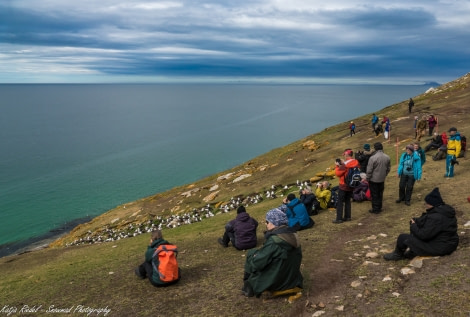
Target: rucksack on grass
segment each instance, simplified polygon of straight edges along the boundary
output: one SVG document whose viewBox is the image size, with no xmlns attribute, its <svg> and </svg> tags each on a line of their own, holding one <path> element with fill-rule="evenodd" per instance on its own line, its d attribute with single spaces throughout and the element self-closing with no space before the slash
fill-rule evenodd
<svg viewBox="0 0 470 317">
<path fill-rule="evenodd" d="M 176 245 L 168 244 L 162 244 L 157 247 L 153 255 L 153 259 L 152 263 L 154 270 L 158 272 L 161 281 L 167 283 L 173 282 L 179 280 L 179 271 L 177 257 L 178 249 Z M 158 263 L 158 268 L 156 264 L 156 263 Z"/>
</svg>

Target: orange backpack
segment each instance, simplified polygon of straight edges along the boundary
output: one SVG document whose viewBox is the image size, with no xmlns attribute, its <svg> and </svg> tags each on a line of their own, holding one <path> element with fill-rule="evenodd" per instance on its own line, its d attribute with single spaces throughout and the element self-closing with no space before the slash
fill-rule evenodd
<svg viewBox="0 0 470 317">
<path fill-rule="evenodd" d="M 153 255 L 153 259 L 152 263 L 154 270 L 158 272 L 161 281 L 167 283 L 173 282 L 179 280 L 179 271 L 178 267 L 177 256 L 178 250 L 176 245 L 168 244 L 162 244 L 157 247 Z"/>
</svg>

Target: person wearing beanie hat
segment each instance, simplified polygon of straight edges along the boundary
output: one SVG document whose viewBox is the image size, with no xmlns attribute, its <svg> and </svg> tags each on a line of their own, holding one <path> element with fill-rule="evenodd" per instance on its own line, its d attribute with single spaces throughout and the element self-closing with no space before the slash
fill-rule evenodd
<svg viewBox="0 0 470 317">
<path fill-rule="evenodd" d="M 283 200 L 283 206 L 282 206 L 285 211 L 286 215 L 288 219 L 288 225 L 298 231 L 310 228 L 315 224 L 314 220 L 310 217 L 305 205 L 298 199 L 296 198 L 295 194 L 291 193 Z"/>
<path fill-rule="evenodd" d="M 434 188 L 429 194 L 425 196 L 425 205 L 426 211 L 419 217 L 410 219 L 410 234 L 400 234 L 397 240 L 395 250 L 392 252 L 384 255 L 384 259 L 391 260 L 411 259 L 416 256 L 441 256 L 448 255 L 457 249 L 459 242 L 459 237 L 457 231 L 457 222 L 455 209 L 444 202 L 438 188 Z"/>
<path fill-rule="evenodd" d="M 245 250 L 250 249 L 256 247 L 257 243 L 257 239 L 256 232 L 258 226 L 258 222 L 247 213 L 245 207 L 241 204 L 237 209 L 237 215 L 235 219 L 231 221 L 226 224 L 225 229 L 224 235 L 220 238 L 218 238 L 218 243 L 224 247 L 228 247 L 230 241 L 234 247 L 239 250 Z"/>
<path fill-rule="evenodd" d="M 353 169 L 360 166 L 358 161 L 352 157 L 353 153 L 352 149 L 347 149 L 343 152 L 344 160 L 336 159 L 335 164 L 335 174 L 339 179 L 338 199 L 336 207 L 336 219 L 331 222 L 338 224 L 342 223 L 345 221 L 351 221 L 351 201 L 353 193 L 353 189 L 346 184 L 345 180 L 347 173 L 349 169 Z"/>
<path fill-rule="evenodd" d="M 399 197 L 396 201 L 396 203 L 401 203 L 403 200 L 408 207 L 411 203 L 411 198 L 415 181 L 419 181 L 421 179 L 422 171 L 421 165 L 422 167 L 421 159 L 418 153 L 414 151 L 414 146 L 411 144 L 406 146 L 406 151 L 402 154 L 399 162 L 397 174 L 400 180 L 399 183 Z"/>
<path fill-rule="evenodd" d="M 245 296 L 250 297 L 254 296 L 259 297 L 265 291 L 275 292 L 288 290 L 296 288 L 303 289 L 303 277 L 300 270 L 302 259 L 302 252 L 299 238 L 294 228 L 287 226 L 287 217 L 280 207 L 268 211 L 266 215 L 266 222 L 267 230 L 264 236 L 265 242 L 261 248 L 248 250 L 245 263 L 242 292 Z"/>
<path fill-rule="evenodd" d="M 379 214 L 382 210 L 383 200 L 383 195 L 385 187 L 385 180 L 391 169 L 390 157 L 383 152 L 383 146 L 381 142 L 377 142 L 373 144 L 375 151 L 371 156 L 368 163 L 366 171 L 367 179 L 369 183 L 369 186 L 371 198 L 371 209 L 368 211 L 375 214 Z"/>
<path fill-rule="evenodd" d="M 447 144 L 446 168 L 445 177 L 450 178 L 454 177 L 454 166 L 457 161 L 457 157 L 459 157 L 462 149 L 461 138 L 460 134 L 454 126 L 448 130 L 449 134 Z"/>
<path fill-rule="evenodd" d="M 358 150 L 355 154 L 355 158 L 359 163 L 361 172 L 366 172 L 369 159 L 371 156 L 375 151 L 375 149 L 371 149 L 370 144 L 364 144 L 363 149 L 365 150 Z"/>
</svg>

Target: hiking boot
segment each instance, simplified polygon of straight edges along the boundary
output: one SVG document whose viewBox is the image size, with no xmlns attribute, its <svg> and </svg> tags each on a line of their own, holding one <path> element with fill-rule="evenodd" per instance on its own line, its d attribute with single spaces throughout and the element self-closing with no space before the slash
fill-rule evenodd
<svg viewBox="0 0 470 317">
<path fill-rule="evenodd" d="M 404 259 L 405 259 L 404 253 L 395 249 L 392 253 L 385 254 L 383 257 L 385 260 L 392 261 L 398 261 Z"/>
<path fill-rule="evenodd" d="M 224 247 L 226 247 L 224 248 L 228 247 L 228 244 L 225 244 L 222 238 L 218 238 L 218 243 Z"/>
<path fill-rule="evenodd" d="M 254 296 L 254 292 L 253 289 L 249 283 L 245 281 L 242 290 L 243 295 L 247 297 L 252 297 Z"/>
<path fill-rule="evenodd" d="M 410 206 L 411 205 L 410 201 L 405 201 L 405 205 Z"/>
<path fill-rule="evenodd" d="M 403 200 L 399 199 L 394 202 L 398 203 L 401 203 L 402 201 Z"/>
<path fill-rule="evenodd" d="M 335 220 L 334 220 L 331 222 L 335 224 L 339 224 L 343 223 L 343 220 L 339 219 L 340 220 L 337 219 Z"/>
<path fill-rule="evenodd" d="M 342 221 L 344 222 L 351 221 L 351 218 L 343 218 Z"/>
<path fill-rule="evenodd" d="M 370 211 L 369 209 L 369 212 L 374 214 L 378 214 L 381 212 L 379 211 L 375 211 L 371 209 Z"/>
<path fill-rule="evenodd" d="M 140 270 L 138 269 L 140 268 L 136 268 L 135 271 L 135 273 L 139 278 L 144 279 L 145 279 L 145 276 L 141 274 Z"/>
</svg>

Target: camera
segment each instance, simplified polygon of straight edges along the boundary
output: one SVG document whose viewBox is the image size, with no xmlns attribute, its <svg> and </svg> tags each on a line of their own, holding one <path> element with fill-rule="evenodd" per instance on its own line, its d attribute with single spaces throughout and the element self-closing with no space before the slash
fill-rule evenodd
<svg viewBox="0 0 470 317">
<path fill-rule="evenodd" d="M 338 158 L 334 161 L 336 161 L 336 163 L 341 164 L 341 160 L 342 159 Z"/>
<path fill-rule="evenodd" d="M 412 170 L 412 168 L 411 167 L 407 167 L 406 170 L 407 172 L 408 170 L 408 172 Z"/>
</svg>

